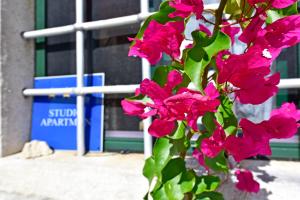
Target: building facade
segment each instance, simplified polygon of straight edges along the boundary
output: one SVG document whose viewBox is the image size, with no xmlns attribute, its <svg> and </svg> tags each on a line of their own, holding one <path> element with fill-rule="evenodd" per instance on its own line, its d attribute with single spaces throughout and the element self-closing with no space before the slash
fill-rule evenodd
<svg viewBox="0 0 300 200">
<path fill-rule="evenodd" d="M 27 40 L 21 37 L 21 33 L 25 31 L 65 26 L 75 23 L 76 15 L 75 0 L 0 0 L 1 12 L 0 44 L 1 60 L 0 64 L 1 82 L 0 92 L 1 97 L 0 104 L 0 135 L 0 155 L 5 156 L 20 151 L 25 143 L 31 139 L 31 117 L 32 97 L 23 97 L 22 92 L 24 88 L 33 88 L 34 77 L 42 77 L 62 75 L 71 75 L 76 73 L 76 41 L 75 32 L 66 34 L 48 37 L 40 37 L 34 40 Z M 134 37 L 139 28 L 140 22 L 127 25 L 121 25 L 116 27 L 84 31 L 84 73 L 89 74 L 101 72 L 105 74 L 105 85 L 120 85 L 139 84 L 142 79 L 142 63 L 140 59 L 127 56 L 129 45 L 128 37 Z M 143 124 L 140 119 L 124 115 L 120 105 L 120 100 L 133 94 L 106 94 L 104 100 L 105 111 L 104 116 L 104 151 L 133 151 L 142 152 L 144 148 L 143 139 Z M 84 8 L 84 21 L 88 22 L 132 15 L 140 13 L 140 0 L 128 0 L 124 1 L 116 0 L 105 1 L 97 0 L 86 0 Z M 300 78 L 300 47 L 296 46 L 283 52 L 274 65 L 274 71 L 280 71 L 283 78 Z M 274 153 L 274 157 L 300 159 L 300 148 L 299 137 L 297 136 L 292 139 L 283 141 L 273 141 L 271 145 Z M 292 89 L 282 89 L 271 103 L 273 107 L 279 106 L 283 101 L 291 101 L 300 107 L 300 89 L 294 88 Z M 157 10 L 160 0 L 149 0 L 149 11 Z M 206 1 L 213 4 L 218 1 Z"/>
</svg>

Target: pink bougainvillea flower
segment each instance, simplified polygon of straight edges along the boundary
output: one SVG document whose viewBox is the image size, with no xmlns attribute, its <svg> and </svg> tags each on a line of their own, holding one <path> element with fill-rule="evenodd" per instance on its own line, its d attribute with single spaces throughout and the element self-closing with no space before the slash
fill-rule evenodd
<svg viewBox="0 0 300 200">
<path fill-rule="evenodd" d="M 293 137 L 297 132 L 298 126 L 295 119 L 291 117 L 287 117 L 284 115 L 279 114 L 271 117 L 268 121 L 264 121 L 262 124 L 265 128 L 269 134 L 270 139 L 271 138 L 275 138 L 280 139 Z"/>
<path fill-rule="evenodd" d="M 207 112 L 216 112 L 217 107 L 220 105 L 220 101 L 217 98 L 219 97 L 219 93 L 213 84 L 214 83 L 209 83 L 205 89 L 204 92 L 206 96 L 202 96 L 201 94 L 196 94 L 193 102 L 191 105 L 190 109 L 187 113 L 187 121 L 190 127 L 191 126 L 194 130 L 198 130 L 197 125 L 197 121 L 199 117 L 204 115 Z"/>
<path fill-rule="evenodd" d="M 153 65 L 154 65 L 159 62 L 162 57 L 162 52 L 160 46 L 155 43 L 150 44 L 151 42 L 150 43 L 146 41 L 144 42 L 140 40 L 136 39 L 134 39 L 135 41 L 135 43 L 130 49 L 128 56 L 138 56 L 138 57 L 147 59 L 150 64 Z M 131 37 L 130 40 L 132 41 Z"/>
<path fill-rule="evenodd" d="M 184 37 L 182 33 L 184 30 L 184 21 L 173 22 L 169 22 L 163 25 L 159 23 L 154 20 L 152 20 L 149 25 L 145 31 L 142 39 L 134 39 L 130 38 L 130 40 L 135 42 L 133 46 L 129 49 L 129 56 L 138 56 L 142 58 L 146 58 L 149 62 L 149 63 L 153 65 L 160 61 L 162 57 L 162 53 L 166 53 L 168 55 L 173 59 L 178 59 L 180 55 L 180 47 Z"/>
<path fill-rule="evenodd" d="M 264 29 L 265 33 L 264 37 L 267 42 L 273 47 L 278 48 L 285 48 L 290 47 L 300 42 L 300 15 L 290 15 L 292 16 L 285 17 L 280 19 L 269 25 Z"/>
<path fill-rule="evenodd" d="M 231 82 L 235 89 L 234 91 L 238 99 L 242 103 L 258 104 L 262 103 L 277 93 L 278 89 L 277 86 L 279 82 L 279 74 L 275 74 L 269 77 L 270 70 L 270 66 L 272 63 L 278 56 L 283 48 L 291 47 L 300 41 L 300 15 L 293 15 L 278 20 L 263 29 L 261 27 L 264 22 L 265 15 L 264 16 L 255 18 L 246 29 L 240 39 L 247 43 L 253 43 L 244 54 L 236 55 L 224 52 L 220 52 L 217 58 L 217 66 L 219 70 L 218 82 L 220 83 Z M 228 59 L 223 59 L 225 54 L 227 54 Z M 258 87 L 253 87 L 254 84 Z"/>
<path fill-rule="evenodd" d="M 211 137 L 203 139 L 201 143 L 201 149 L 204 155 L 205 155 L 208 157 L 212 158 L 216 156 L 223 150 L 225 142 L 226 136 L 226 135 L 221 125 L 216 122 L 215 121 L 216 127 L 216 128 Z"/>
<path fill-rule="evenodd" d="M 222 25 L 223 25 L 221 29 L 222 32 L 228 35 L 231 39 L 231 43 L 234 44 L 235 40 L 236 33 L 237 35 L 240 31 L 240 28 L 238 27 L 236 27 L 229 25 L 229 22 L 223 22 Z"/>
<path fill-rule="evenodd" d="M 297 123 L 300 119 L 300 110 L 297 110 L 293 103 L 285 103 L 279 108 L 272 111 L 270 119 L 257 124 L 252 122 L 247 119 L 241 119 L 239 125 L 242 129 L 243 135 L 239 137 L 232 135 L 227 138 L 225 144 L 225 148 L 229 154 L 230 154 L 234 157 L 236 161 L 240 161 L 247 158 L 258 155 L 271 155 L 271 151 L 269 143 L 270 139 L 277 138 L 277 139 L 288 138 L 292 137 L 296 134 L 299 127 Z"/>
<path fill-rule="evenodd" d="M 122 106 L 125 113 L 125 114 L 133 116 L 140 116 L 141 118 L 142 114 L 144 114 L 146 106 L 143 104 L 139 102 L 137 102 L 126 100 L 122 100 L 121 103 Z"/>
<path fill-rule="evenodd" d="M 212 82 L 210 82 L 204 90 L 205 94 L 211 99 L 215 99 L 219 97 L 220 95 L 218 91 Z"/>
<path fill-rule="evenodd" d="M 260 3 L 267 3 L 271 1 L 269 0 L 248 0 L 248 2 L 250 5 L 254 5 Z"/>
<path fill-rule="evenodd" d="M 148 130 L 151 135 L 158 138 L 169 134 L 176 128 L 174 121 L 171 121 L 159 119 L 155 119 L 152 123 Z"/>
<path fill-rule="evenodd" d="M 258 9 L 257 8 L 256 13 L 261 13 L 258 15 L 250 21 L 249 25 L 245 28 L 239 38 L 239 40 L 247 44 L 249 44 L 255 40 L 258 36 L 260 33 L 262 29 L 262 27 L 265 22 L 267 18 L 267 14 L 266 13 L 261 10 L 263 9 Z"/>
<path fill-rule="evenodd" d="M 168 75 L 166 84 L 162 87 L 155 82 L 148 79 L 144 79 L 141 84 L 139 90 L 139 94 L 145 95 L 153 101 L 145 103 L 138 101 L 126 100 L 122 100 L 121 104 L 125 113 L 129 115 L 133 115 L 138 116 L 143 119 L 151 116 L 155 117 L 155 119 L 149 128 L 149 132 L 152 136 L 156 137 L 160 137 L 164 136 L 173 132 L 176 127 L 175 123 L 178 117 L 168 109 L 164 102 L 165 100 L 173 95 L 173 90 L 176 86 L 182 82 L 183 78 L 181 74 L 175 70 L 171 70 Z"/>
<path fill-rule="evenodd" d="M 192 155 L 196 160 L 197 158 L 197 160 L 199 164 L 199 165 L 203 166 L 207 171 L 209 169 L 207 165 L 205 163 L 204 156 L 202 152 L 197 149 L 193 149 L 195 150 L 193 151 Z"/>
<path fill-rule="evenodd" d="M 258 193 L 260 189 L 260 186 L 258 182 L 254 180 L 252 172 L 247 170 L 239 170 L 235 171 L 235 173 L 236 176 L 238 181 L 236 185 L 235 185 L 238 190 L 239 188 L 239 190 L 251 193 L 251 192 L 256 193 Z"/>
<path fill-rule="evenodd" d="M 284 138 L 288 138 L 293 137 L 297 132 L 298 127 L 299 129 L 299 124 L 296 123 L 300 120 L 300 110 L 297 110 L 295 104 L 293 103 L 284 103 L 280 108 L 276 109 L 271 112 L 271 116 L 269 120 L 262 122 L 262 125 L 265 126 L 266 130 L 268 131 L 270 139 L 271 138 L 275 138 L 279 139 Z"/>
<path fill-rule="evenodd" d="M 273 58 L 263 55 L 263 50 L 261 46 L 257 45 L 249 48 L 249 49 L 246 53 L 239 55 L 229 55 L 228 59 L 223 60 L 222 57 L 227 54 L 226 52 L 222 52 L 218 55 L 217 60 L 217 66 L 219 70 L 218 82 L 221 83 L 230 82 L 235 88 L 235 93 L 239 101 L 242 103 L 258 104 L 262 103 L 277 93 L 278 89 L 277 86 L 279 82 L 280 78 L 279 73 L 268 77 L 270 73 L 270 66 L 272 62 Z M 257 87 L 253 87 L 254 84 Z"/>
<path fill-rule="evenodd" d="M 300 120 L 300 110 L 297 110 L 296 105 L 293 103 L 289 103 L 287 102 L 283 104 L 282 105 L 280 108 L 272 110 L 271 114 L 271 118 L 272 116 L 281 115 L 288 117 L 294 118 L 297 122 L 298 121 Z"/>
<path fill-rule="evenodd" d="M 297 2 L 297 0 L 248 0 L 249 4 L 252 5 L 259 3 L 269 3 L 267 4 L 271 3 L 271 6 L 274 8 L 280 9 L 285 8 L 292 5 L 293 4 Z"/>
<path fill-rule="evenodd" d="M 242 119 L 239 124 L 243 131 L 243 135 L 241 136 L 230 135 L 226 140 L 225 144 L 225 148 L 229 154 L 233 156 L 236 161 L 239 162 L 247 158 L 258 155 L 271 155 L 271 151 L 269 143 L 269 135 L 264 126 L 259 125 L 255 124 L 250 121 L 246 119 Z"/>
<path fill-rule="evenodd" d="M 255 78 L 256 73 L 253 73 L 253 78 L 249 77 L 247 77 L 247 81 L 251 80 L 251 82 L 246 82 L 248 83 L 243 82 L 246 80 L 243 80 L 238 84 L 237 85 L 240 89 L 235 92 L 237 98 L 241 103 L 246 104 L 260 104 L 276 94 L 278 92 L 278 88 L 277 86 L 279 83 L 280 79 L 280 75 L 281 74 L 277 73 L 269 77 L 259 77 Z M 253 87 L 253 85 L 256 85 L 256 87 Z M 250 84 L 253 84 L 251 87 Z M 241 75 L 241 79 L 243 78 Z M 249 76 L 251 76 L 250 73 Z"/>
<path fill-rule="evenodd" d="M 300 15 L 292 15 L 287 17 L 282 18 L 267 26 L 263 29 L 259 26 L 254 26 L 253 24 L 255 30 L 249 32 L 245 29 L 245 35 L 241 34 L 242 41 L 248 43 L 251 41 L 254 45 L 248 50 L 255 49 L 257 53 L 263 51 L 263 56 L 267 58 L 271 58 L 271 61 L 275 60 L 280 53 L 283 48 L 287 48 L 292 46 L 300 42 Z M 260 25 L 263 20 L 257 23 Z M 251 23 L 249 26 L 251 27 Z M 256 20 L 259 21 L 259 19 Z"/>
<path fill-rule="evenodd" d="M 201 0 L 171 0 L 169 3 L 170 6 L 176 9 L 177 10 L 170 14 L 169 13 L 169 17 L 174 18 L 174 17 L 178 17 L 185 18 L 191 15 L 193 13 L 194 15 L 195 13 L 196 19 L 201 19 L 204 8 L 203 1 Z"/>
<path fill-rule="evenodd" d="M 209 83 L 207 87 L 204 91 L 205 95 L 203 95 L 199 92 L 190 90 L 185 88 L 181 89 L 176 95 L 172 96 L 165 100 L 165 103 L 170 110 L 177 116 L 182 119 L 182 118 L 187 120 L 189 126 L 191 126 L 194 130 L 198 130 L 197 125 L 197 121 L 199 117 L 204 115 L 207 112 L 212 112 L 216 111 L 216 109 L 220 102 L 217 98 L 218 98 L 219 94 L 213 83 Z"/>
<path fill-rule="evenodd" d="M 297 0 L 274 0 L 272 3 L 272 7 L 279 9 L 285 8 L 292 5 L 293 4 L 297 2 Z"/>
</svg>

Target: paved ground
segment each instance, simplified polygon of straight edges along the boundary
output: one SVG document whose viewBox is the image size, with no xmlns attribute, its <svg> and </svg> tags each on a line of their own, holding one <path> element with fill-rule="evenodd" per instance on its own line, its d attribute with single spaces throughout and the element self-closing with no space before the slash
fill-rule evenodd
<svg viewBox="0 0 300 200">
<path fill-rule="evenodd" d="M 57 153 L 54 155 L 37 159 L 25 160 L 16 155 L 0 159 L 0 200 L 138 200 L 142 198 L 147 188 L 147 181 L 142 177 L 141 172 L 143 164 L 143 154 L 131 154 L 123 155 L 112 153 L 108 153 L 78 158 L 70 153 Z M 248 161 L 242 165 L 246 165 L 255 170 L 262 186 L 262 191 L 259 195 L 252 196 L 248 199 L 263 200 L 267 199 L 274 200 L 281 200 L 300 199 L 300 162 L 276 161 L 269 162 L 263 161 Z M 245 199 L 245 197 L 240 195 L 234 190 L 228 193 L 227 200 L 241 199 Z"/>
</svg>

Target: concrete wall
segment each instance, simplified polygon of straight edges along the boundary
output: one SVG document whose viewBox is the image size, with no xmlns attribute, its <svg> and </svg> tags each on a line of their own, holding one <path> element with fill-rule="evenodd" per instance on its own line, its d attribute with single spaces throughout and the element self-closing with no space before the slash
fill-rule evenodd
<svg viewBox="0 0 300 200">
<path fill-rule="evenodd" d="M 32 30 L 34 27 L 34 0 L 0 0 L 0 156 L 4 156 L 18 152 L 21 150 L 25 142 L 29 140 L 30 136 L 31 109 L 32 99 L 23 97 L 22 92 L 23 88 L 31 88 L 33 84 L 34 64 L 34 45 L 33 41 L 27 41 L 21 38 L 21 31 Z"/>
</svg>

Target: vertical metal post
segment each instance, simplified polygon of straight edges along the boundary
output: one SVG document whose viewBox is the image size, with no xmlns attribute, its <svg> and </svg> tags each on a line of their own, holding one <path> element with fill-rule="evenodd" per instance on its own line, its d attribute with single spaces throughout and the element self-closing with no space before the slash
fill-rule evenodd
<svg viewBox="0 0 300 200">
<path fill-rule="evenodd" d="M 77 155 L 82 157 L 85 153 L 85 134 L 84 130 L 85 126 L 84 99 L 84 95 L 82 94 L 77 94 L 76 102 L 77 110 Z M 79 90 L 84 87 L 84 35 L 84 31 L 82 30 L 76 30 L 76 67 L 77 83 L 77 87 Z M 76 24 L 82 23 L 84 20 L 84 0 L 76 0 Z"/>
<path fill-rule="evenodd" d="M 148 119 L 143 120 L 144 144 L 144 153 L 145 159 L 146 159 L 152 155 L 152 136 L 148 133 L 148 129 L 151 124 L 151 118 L 146 118 Z M 146 59 L 142 59 L 142 73 L 143 79 L 147 78 L 151 78 L 151 76 L 150 65 Z M 142 14 L 146 14 L 149 13 L 149 1 L 147 0 L 140 0 L 140 6 L 141 12 Z"/>
</svg>

